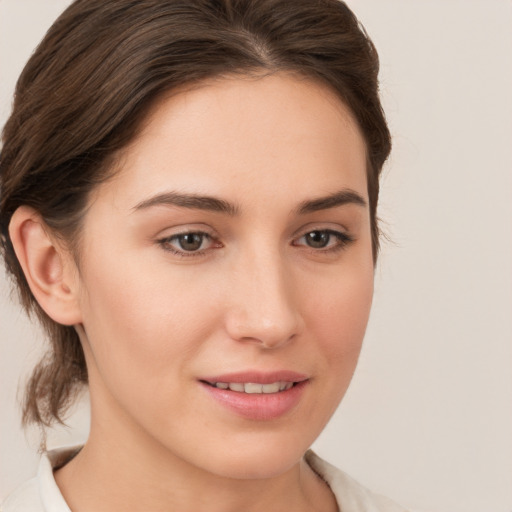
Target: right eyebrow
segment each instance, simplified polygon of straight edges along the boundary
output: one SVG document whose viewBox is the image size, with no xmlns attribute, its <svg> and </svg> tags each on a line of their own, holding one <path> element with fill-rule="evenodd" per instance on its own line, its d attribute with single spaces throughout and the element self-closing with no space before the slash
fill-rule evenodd
<svg viewBox="0 0 512 512">
<path fill-rule="evenodd" d="M 239 209 L 236 205 L 222 199 L 211 196 L 205 196 L 194 194 L 186 194 L 171 191 L 153 196 L 137 204 L 133 209 L 135 211 L 141 211 L 156 206 L 176 206 L 184 208 L 204 210 L 218 212 L 227 214 L 231 216 L 235 216 L 239 214 Z"/>
<path fill-rule="evenodd" d="M 212 196 L 208 196 L 170 191 L 156 195 L 142 201 L 132 208 L 133 211 L 139 211 L 146 210 L 155 206 L 174 206 L 191 209 L 196 209 L 224 213 L 230 216 L 237 216 L 241 212 L 238 206 L 225 200 Z M 324 197 L 302 202 L 297 210 L 298 214 L 305 214 L 335 207 L 350 203 L 365 207 L 367 203 L 359 194 L 351 190 L 345 189 L 336 193 Z"/>
</svg>

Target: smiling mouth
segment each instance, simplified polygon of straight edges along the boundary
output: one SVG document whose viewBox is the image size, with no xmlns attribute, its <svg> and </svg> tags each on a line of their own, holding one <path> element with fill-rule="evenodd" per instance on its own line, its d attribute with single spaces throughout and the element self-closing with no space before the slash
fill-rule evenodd
<svg viewBox="0 0 512 512">
<path fill-rule="evenodd" d="M 212 382 L 202 381 L 206 384 L 218 389 L 229 390 L 240 393 L 253 394 L 273 394 L 289 390 L 298 383 L 291 381 L 277 381 L 272 383 L 264 384 L 248 382 L 244 383 L 238 382 Z"/>
<path fill-rule="evenodd" d="M 292 371 L 261 372 L 255 371 L 247 371 L 208 377 L 199 380 L 203 387 L 213 399 L 237 415 L 252 421 L 270 421 L 281 417 L 297 406 L 300 402 L 310 381 L 310 376 Z"/>
</svg>

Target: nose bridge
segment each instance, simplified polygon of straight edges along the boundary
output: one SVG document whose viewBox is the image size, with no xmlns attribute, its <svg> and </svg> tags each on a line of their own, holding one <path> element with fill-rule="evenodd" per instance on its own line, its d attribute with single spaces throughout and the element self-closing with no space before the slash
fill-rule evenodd
<svg viewBox="0 0 512 512">
<path fill-rule="evenodd" d="M 283 256 L 277 248 L 269 248 L 261 249 L 261 245 L 258 249 L 247 250 L 239 259 L 232 289 L 231 307 L 228 314 L 227 325 L 229 333 L 234 339 L 256 341 L 269 348 L 279 346 L 289 341 L 293 336 L 299 332 L 301 324 L 300 317 L 293 291 L 293 282 L 290 270 L 283 260 Z"/>
</svg>

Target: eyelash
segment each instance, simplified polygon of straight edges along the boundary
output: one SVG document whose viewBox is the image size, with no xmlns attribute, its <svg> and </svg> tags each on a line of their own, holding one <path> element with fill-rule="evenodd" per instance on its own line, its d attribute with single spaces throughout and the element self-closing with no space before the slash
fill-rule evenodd
<svg viewBox="0 0 512 512">
<path fill-rule="evenodd" d="M 182 237 L 189 235 L 197 235 L 202 237 L 201 246 L 204 241 L 209 239 L 218 244 L 218 248 L 222 247 L 221 242 L 216 242 L 211 234 L 201 231 L 188 231 L 179 233 L 157 240 L 158 243 L 164 250 L 182 258 L 199 257 L 203 255 L 213 247 L 195 251 L 180 250 L 173 247 L 171 243 L 178 240 Z M 330 229 L 313 229 L 303 234 L 298 240 L 303 238 L 312 233 L 320 233 L 337 238 L 337 243 L 326 248 L 314 248 L 310 246 L 306 246 L 312 253 L 319 254 L 334 254 L 343 250 L 355 240 L 352 236 L 346 233 Z M 293 245 L 298 246 L 295 243 Z"/>
<path fill-rule="evenodd" d="M 204 240 L 214 240 L 212 236 L 208 233 L 201 231 L 185 231 L 187 232 L 178 233 L 158 240 L 158 242 L 164 250 L 182 258 L 198 257 L 203 255 L 211 248 L 194 251 L 190 251 L 180 250 L 175 248 L 170 244 L 174 241 L 178 241 L 180 237 L 183 237 L 189 235 L 198 235 L 202 238 L 201 245 L 203 245 Z"/>
<path fill-rule="evenodd" d="M 333 245 L 326 248 L 314 248 L 308 245 L 307 247 L 310 251 L 314 253 L 333 254 L 339 252 L 347 247 L 351 243 L 355 240 L 352 236 L 347 233 L 330 229 L 313 229 L 303 234 L 299 239 L 299 240 L 313 233 L 325 234 L 329 236 L 337 239 L 337 243 Z"/>
</svg>

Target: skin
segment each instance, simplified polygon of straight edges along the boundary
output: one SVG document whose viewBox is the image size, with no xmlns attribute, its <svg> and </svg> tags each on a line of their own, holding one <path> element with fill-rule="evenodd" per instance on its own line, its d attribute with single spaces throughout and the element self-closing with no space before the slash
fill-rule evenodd
<svg viewBox="0 0 512 512">
<path fill-rule="evenodd" d="M 78 269 L 72 257 L 52 238 L 35 213 L 23 208 L 13 218 L 11 234 L 32 289 L 44 309 L 59 322 L 77 325 L 87 360 L 91 401 L 91 430 L 88 442 L 76 458 L 56 472 L 56 481 L 72 510 L 238 511 L 267 510 L 337 510 L 331 491 L 301 459 L 340 403 L 355 369 L 369 314 L 373 291 L 373 264 L 368 206 L 354 202 L 304 213 L 298 211 L 303 203 L 349 189 L 367 203 L 365 143 L 349 111 L 329 89 L 314 82 L 280 73 L 261 78 L 223 78 L 162 99 L 151 112 L 140 135 L 120 155 L 117 175 L 94 190 L 84 222 Z M 245 370 L 293 370 L 309 377 L 298 404 L 275 420 L 246 419 L 214 401 L 199 382 L 201 377 Z M 237 214 L 164 204 L 146 205 L 149 199 L 168 192 L 213 196 L 236 206 Z M 198 251 L 184 252 L 176 235 L 186 232 L 207 232 Z M 322 231 L 326 247 L 312 247 L 306 233 Z M 350 237 L 341 240 L 326 230 Z"/>
</svg>

